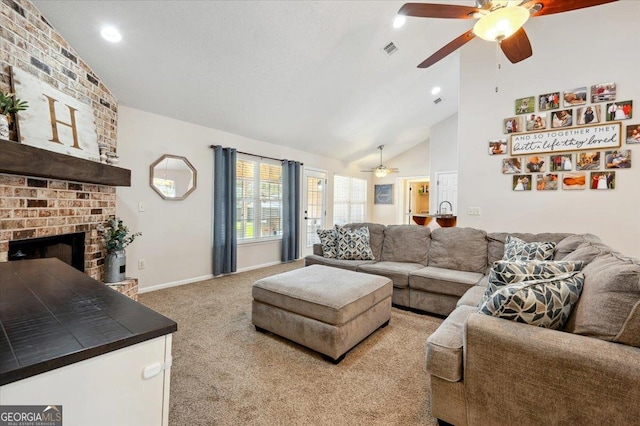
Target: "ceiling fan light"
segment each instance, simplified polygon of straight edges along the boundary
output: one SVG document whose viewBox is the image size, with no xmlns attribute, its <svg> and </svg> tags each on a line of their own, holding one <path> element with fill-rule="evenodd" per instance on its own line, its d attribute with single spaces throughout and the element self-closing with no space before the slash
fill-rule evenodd
<svg viewBox="0 0 640 426">
<path fill-rule="evenodd" d="M 382 178 L 386 177 L 388 172 L 386 168 L 387 167 L 380 167 L 380 166 L 375 169 L 374 174 L 377 178 Z"/>
<path fill-rule="evenodd" d="M 521 6 L 513 6 L 509 7 L 505 7 L 495 10 L 479 19 L 474 26 L 473 31 L 476 36 L 488 41 L 500 41 L 512 35 L 522 27 L 530 17 L 529 10 Z"/>
</svg>

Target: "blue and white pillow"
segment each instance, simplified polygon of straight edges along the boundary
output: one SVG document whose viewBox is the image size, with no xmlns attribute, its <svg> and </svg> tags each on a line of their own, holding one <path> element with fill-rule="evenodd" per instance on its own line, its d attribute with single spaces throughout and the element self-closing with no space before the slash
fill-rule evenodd
<svg viewBox="0 0 640 426">
<path fill-rule="evenodd" d="M 337 244 L 338 237 L 337 230 L 334 228 L 324 230 L 317 230 L 321 245 L 322 245 L 323 257 L 328 258 L 337 258 L 338 252 L 338 242 Z"/>
<path fill-rule="evenodd" d="M 337 258 L 344 260 L 375 260 L 370 244 L 370 235 L 368 227 L 363 227 L 352 230 L 342 227 L 336 227 L 338 236 L 337 245 L 338 247 Z"/>
<path fill-rule="evenodd" d="M 509 235 L 506 239 L 504 250 L 503 260 L 515 261 L 520 260 L 553 260 L 556 243 L 554 242 L 535 242 L 527 243 L 523 240 Z"/>
</svg>

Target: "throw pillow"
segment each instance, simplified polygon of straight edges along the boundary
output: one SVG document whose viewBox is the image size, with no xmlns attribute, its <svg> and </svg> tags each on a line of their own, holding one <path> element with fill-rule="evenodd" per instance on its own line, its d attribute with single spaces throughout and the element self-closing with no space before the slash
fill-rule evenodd
<svg viewBox="0 0 640 426">
<path fill-rule="evenodd" d="M 538 281 L 569 276 L 574 273 L 582 270 L 584 263 L 581 261 L 505 261 L 495 261 L 489 273 L 487 289 L 483 298 L 480 303 L 481 304 L 485 302 L 497 291 L 507 285 L 530 281 Z"/>
<path fill-rule="evenodd" d="M 328 258 L 336 258 L 338 253 L 338 249 L 337 240 L 338 237 L 336 229 L 332 228 L 333 229 L 321 230 L 317 230 L 321 245 L 322 245 L 323 257 Z"/>
<path fill-rule="evenodd" d="M 573 305 L 578 301 L 584 282 L 584 275 L 580 272 L 572 272 L 572 273 L 550 279 L 542 280 L 525 281 L 505 286 L 494 293 L 480 307 L 479 313 L 537 326 L 553 329 L 561 329 L 569 317 Z"/>
<path fill-rule="evenodd" d="M 535 242 L 527 243 L 523 240 L 509 235 L 506 239 L 503 260 L 509 260 L 513 261 L 520 260 L 553 260 L 554 252 L 556 246 L 556 242 Z"/>
<path fill-rule="evenodd" d="M 337 258 L 344 260 L 375 260 L 370 244 L 370 235 L 367 227 L 363 227 L 352 230 L 341 227 L 337 227 L 338 241 L 338 251 Z"/>
</svg>

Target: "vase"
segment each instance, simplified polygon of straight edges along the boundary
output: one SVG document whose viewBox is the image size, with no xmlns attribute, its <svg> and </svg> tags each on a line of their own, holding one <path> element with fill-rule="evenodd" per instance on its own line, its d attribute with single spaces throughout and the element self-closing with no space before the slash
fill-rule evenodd
<svg viewBox="0 0 640 426">
<path fill-rule="evenodd" d="M 0 139 L 10 140 L 8 139 L 10 135 L 8 118 L 5 114 L 0 114 Z"/>
<path fill-rule="evenodd" d="M 113 283 L 122 281 L 125 279 L 126 267 L 126 256 L 124 250 L 108 251 L 105 260 L 105 264 L 104 283 Z"/>
</svg>

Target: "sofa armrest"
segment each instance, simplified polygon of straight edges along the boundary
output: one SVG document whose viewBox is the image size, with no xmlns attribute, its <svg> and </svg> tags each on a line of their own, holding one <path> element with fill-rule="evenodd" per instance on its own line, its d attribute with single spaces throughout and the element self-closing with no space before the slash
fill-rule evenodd
<svg viewBox="0 0 640 426">
<path fill-rule="evenodd" d="M 469 316 L 465 329 L 464 344 L 464 379 L 469 425 L 514 424 L 606 424 L 611 425 L 636 423 L 640 416 L 640 349 L 574 334 L 527 325 L 476 313 Z"/>
<path fill-rule="evenodd" d="M 323 256 L 322 246 L 323 245 L 315 243 L 317 244 L 313 244 L 313 253 L 314 255 Z"/>
</svg>

